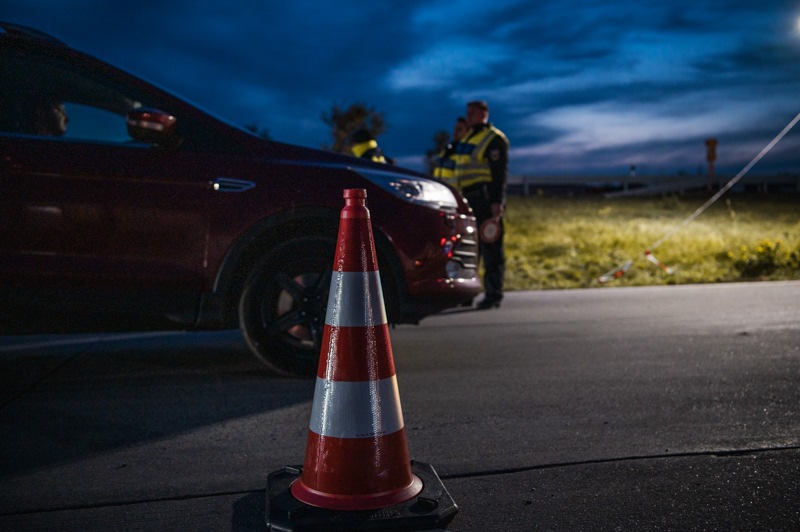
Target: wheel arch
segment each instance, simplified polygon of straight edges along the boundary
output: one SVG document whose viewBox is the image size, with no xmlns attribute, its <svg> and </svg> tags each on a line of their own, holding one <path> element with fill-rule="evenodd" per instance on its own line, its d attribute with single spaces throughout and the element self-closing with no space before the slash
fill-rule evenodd
<svg viewBox="0 0 800 532">
<path fill-rule="evenodd" d="M 306 236 L 320 236 L 329 237 L 336 241 L 340 214 L 338 210 L 323 208 L 304 208 L 290 211 L 286 211 L 262 220 L 251 228 L 235 242 L 226 256 L 216 277 L 213 289 L 213 296 L 217 303 L 217 314 L 225 327 L 236 327 L 238 323 L 238 303 L 247 275 L 257 262 L 273 249 L 285 242 Z M 403 299 L 407 293 L 401 262 L 389 238 L 378 229 L 373 234 L 384 293 L 384 301 L 389 322 L 399 322 Z"/>
</svg>

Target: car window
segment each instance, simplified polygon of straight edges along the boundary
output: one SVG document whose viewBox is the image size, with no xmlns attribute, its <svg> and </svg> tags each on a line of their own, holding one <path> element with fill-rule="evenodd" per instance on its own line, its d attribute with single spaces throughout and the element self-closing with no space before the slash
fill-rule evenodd
<svg viewBox="0 0 800 532">
<path fill-rule="evenodd" d="M 100 140 L 108 142 L 131 142 L 130 134 L 128 134 L 124 116 L 106 110 L 81 103 L 65 102 L 65 112 L 69 118 L 68 126 L 63 137 L 86 140 Z"/>
<path fill-rule="evenodd" d="M 126 113 L 143 105 L 130 91 L 95 73 L 50 56 L 27 50 L 16 50 L 0 55 L 0 131 L 8 133 L 116 143 L 128 143 L 132 141 L 126 127 Z"/>
</svg>

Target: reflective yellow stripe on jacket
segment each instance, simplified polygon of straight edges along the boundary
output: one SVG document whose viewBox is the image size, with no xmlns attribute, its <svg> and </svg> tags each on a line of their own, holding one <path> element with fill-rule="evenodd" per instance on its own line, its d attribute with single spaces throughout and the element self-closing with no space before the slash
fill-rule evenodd
<svg viewBox="0 0 800 532">
<path fill-rule="evenodd" d="M 455 179 L 458 188 L 462 190 L 481 183 L 490 183 L 493 179 L 485 154 L 486 148 L 493 139 L 499 136 L 504 138 L 504 134 L 493 126 L 489 126 L 459 143 L 456 149 L 455 159 L 456 163 L 455 172 Z"/>
</svg>

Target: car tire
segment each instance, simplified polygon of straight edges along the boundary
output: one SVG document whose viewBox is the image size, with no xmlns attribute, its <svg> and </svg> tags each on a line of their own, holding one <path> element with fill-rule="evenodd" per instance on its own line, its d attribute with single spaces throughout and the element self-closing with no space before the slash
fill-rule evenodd
<svg viewBox="0 0 800 532">
<path fill-rule="evenodd" d="M 325 321 L 335 247 L 335 239 L 325 237 L 301 237 L 277 246 L 264 258 L 255 264 L 246 279 L 238 307 L 240 328 L 248 345 L 255 356 L 277 375 L 311 377 L 316 374 Z"/>
</svg>

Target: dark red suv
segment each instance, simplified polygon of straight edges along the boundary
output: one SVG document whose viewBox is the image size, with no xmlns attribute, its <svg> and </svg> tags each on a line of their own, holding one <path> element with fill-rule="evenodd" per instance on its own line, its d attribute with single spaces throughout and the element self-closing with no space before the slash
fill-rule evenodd
<svg viewBox="0 0 800 532">
<path fill-rule="evenodd" d="M 463 198 L 449 187 L 408 170 L 267 140 L 225 123 L 165 91 L 30 28 L 0 22 L 0 331 L 7 334 L 112 330 L 240 328 L 254 353 L 276 373 L 306 375 L 314 374 L 325 313 L 343 188 L 367 189 L 387 316 L 392 323 L 414 323 L 429 314 L 470 301 L 481 289 L 476 274 L 476 222 Z"/>
</svg>

